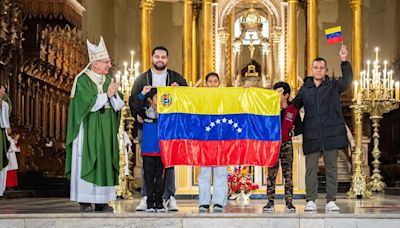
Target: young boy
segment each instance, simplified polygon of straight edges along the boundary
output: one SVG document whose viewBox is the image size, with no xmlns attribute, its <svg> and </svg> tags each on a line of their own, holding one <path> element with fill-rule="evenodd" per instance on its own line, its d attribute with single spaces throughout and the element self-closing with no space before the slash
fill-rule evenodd
<svg viewBox="0 0 400 228">
<path fill-rule="evenodd" d="M 157 109 L 157 90 L 154 88 L 150 89 L 146 87 L 144 88 L 139 96 L 141 102 L 147 100 L 149 104 L 149 107 L 142 110 L 143 122 L 143 140 L 141 146 L 141 150 L 143 162 L 144 177 L 147 199 L 147 212 L 165 212 L 166 210 L 163 205 L 162 197 L 164 189 L 164 180 L 163 176 L 164 172 L 164 167 L 161 158 L 157 125 L 158 116 Z M 142 105 L 138 106 L 142 108 Z"/>
<path fill-rule="evenodd" d="M 281 93 L 281 132 L 282 142 L 280 150 L 279 159 L 281 163 L 282 171 L 285 181 L 285 191 L 286 211 L 295 211 L 295 208 L 292 203 L 293 195 L 292 165 L 293 163 L 293 154 L 292 137 L 297 135 L 301 133 L 302 129 L 302 124 L 298 109 L 293 106 L 288 100 L 291 90 L 289 84 L 285 82 L 278 82 L 272 88 L 280 93 Z M 268 168 L 267 195 L 269 201 L 263 209 L 265 211 L 274 211 L 275 188 L 275 184 L 277 172 L 279 167 L 279 163 L 277 160 L 276 166 Z"/>
<path fill-rule="evenodd" d="M 213 212 L 223 212 L 226 203 L 228 188 L 228 166 L 221 166 L 209 167 L 201 166 L 198 178 L 199 198 L 199 212 L 208 212 L 209 210 L 211 199 L 211 188 L 210 181 L 212 171 L 213 173 L 213 196 L 212 200 L 214 204 L 213 207 Z M 209 73 L 206 77 L 206 87 L 218 87 L 220 83 L 219 77 L 217 73 Z"/>
</svg>

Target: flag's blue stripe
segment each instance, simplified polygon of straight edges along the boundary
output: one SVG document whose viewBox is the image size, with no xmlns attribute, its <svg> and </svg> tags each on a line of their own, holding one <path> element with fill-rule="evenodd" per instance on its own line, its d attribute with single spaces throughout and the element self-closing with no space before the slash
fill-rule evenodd
<svg viewBox="0 0 400 228">
<path fill-rule="evenodd" d="M 329 39 L 334 38 L 340 36 L 342 36 L 342 32 L 334 32 L 336 33 L 326 34 L 326 38 Z"/>
<path fill-rule="evenodd" d="M 180 113 L 169 113 L 167 114 L 159 114 L 159 135 L 161 140 L 183 139 L 204 140 L 237 140 L 242 139 L 265 140 L 281 140 L 280 127 L 280 115 L 270 116 L 250 114 L 238 114 L 216 115 L 204 115 Z"/>
</svg>

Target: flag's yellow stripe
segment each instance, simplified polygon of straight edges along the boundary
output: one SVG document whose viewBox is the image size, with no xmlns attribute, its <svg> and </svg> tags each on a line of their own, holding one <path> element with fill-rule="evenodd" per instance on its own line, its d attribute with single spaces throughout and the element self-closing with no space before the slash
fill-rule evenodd
<svg viewBox="0 0 400 228">
<path fill-rule="evenodd" d="M 226 114 L 247 113 L 263 115 L 280 115 L 280 94 L 275 91 L 271 90 L 256 88 L 236 88 L 232 87 L 228 88 L 204 88 L 182 87 L 157 87 L 158 105 L 158 113 L 178 113 L 201 114 Z"/>
<path fill-rule="evenodd" d="M 330 34 L 338 32 L 341 32 L 341 26 L 336 26 L 338 27 L 328 28 L 330 29 L 325 29 L 325 34 Z"/>
</svg>

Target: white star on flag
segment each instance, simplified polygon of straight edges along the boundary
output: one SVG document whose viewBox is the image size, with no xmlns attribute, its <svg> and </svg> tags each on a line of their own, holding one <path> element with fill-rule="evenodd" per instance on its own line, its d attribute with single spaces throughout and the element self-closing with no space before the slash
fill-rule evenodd
<svg viewBox="0 0 400 228">
<path fill-rule="evenodd" d="M 238 126 L 238 123 L 234 123 L 233 126 L 235 128 L 239 127 Z"/>
<path fill-rule="evenodd" d="M 219 120 L 218 118 L 215 122 L 217 123 L 215 124 L 220 124 L 221 122 L 220 118 Z"/>
<path fill-rule="evenodd" d="M 205 129 L 205 131 L 209 132 L 211 129 L 211 128 L 207 126 Z"/>
<path fill-rule="evenodd" d="M 233 124 L 233 120 L 231 118 L 228 122 L 228 124 L 232 125 Z"/>
<path fill-rule="evenodd" d="M 237 131 L 239 133 L 243 132 L 242 131 L 242 128 L 238 128 Z"/>
<path fill-rule="evenodd" d="M 213 123 L 212 121 L 210 124 L 211 127 L 214 127 L 215 125 L 214 121 Z"/>
<path fill-rule="evenodd" d="M 222 120 L 222 123 L 226 123 L 227 121 L 226 117 L 225 119 L 224 117 Z"/>
</svg>

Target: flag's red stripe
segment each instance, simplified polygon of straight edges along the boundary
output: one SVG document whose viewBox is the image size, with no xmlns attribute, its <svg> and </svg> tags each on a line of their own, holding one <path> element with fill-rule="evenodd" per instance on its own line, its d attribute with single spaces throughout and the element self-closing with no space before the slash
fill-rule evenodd
<svg viewBox="0 0 400 228">
<path fill-rule="evenodd" d="M 327 43 L 330 44 L 341 42 L 342 42 L 342 36 L 338 36 L 336 37 L 327 39 Z"/>
<path fill-rule="evenodd" d="M 245 165 L 270 166 L 275 165 L 279 155 L 281 141 L 242 140 L 223 140 L 215 141 L 193 140 L 160 140 L 160 145 L 164 166 L 167 167 L 178 165 L 203 166 Z"/>
</svg>

